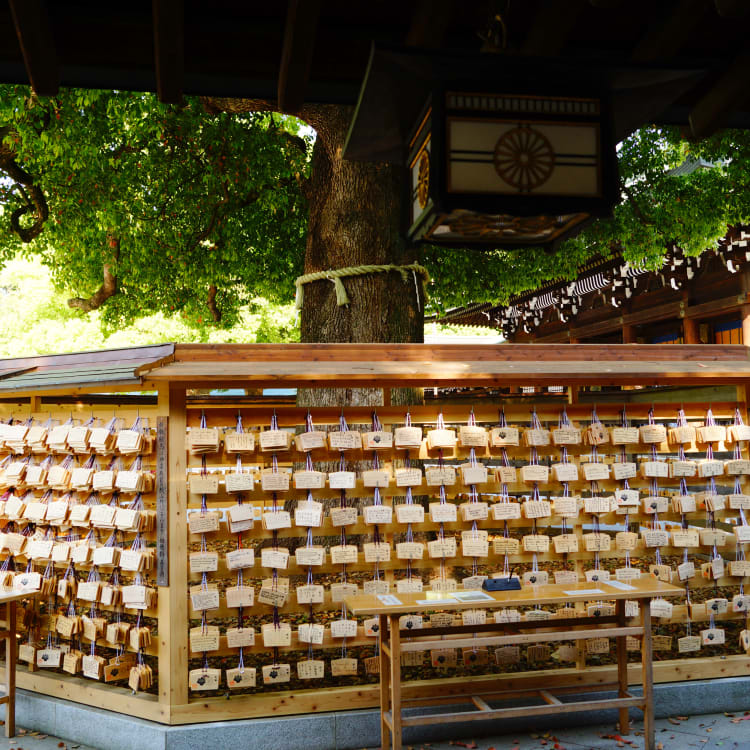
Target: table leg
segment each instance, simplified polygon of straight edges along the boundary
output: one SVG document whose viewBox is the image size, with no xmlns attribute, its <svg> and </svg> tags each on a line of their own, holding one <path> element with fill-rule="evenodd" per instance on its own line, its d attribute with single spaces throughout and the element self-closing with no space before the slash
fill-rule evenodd
<svg viewBox="0 0 750 750">
<path fill-rule="evenodd" d="M 8 701 L 6 705 L 5 736 L 10 737 L 15 736 L 15 702 L 17 649 L 16 636 L 16 602 L 12 601 L 6 604 L 7 629 L 8 635 L 6 639 L 6 680 Z"/>
<path fill-rule="evenodd" d="M 399 615 L 390 615 L 390 634 L 389 638 L 391 653 L 390 657 L 391 675 L 391 704 L 392 726 L 392 750 L 401 750 L 402 746 L 401 705 L 401 650 L 399 624 Z"/>
<path fill-rule="evenodd" d="M 387 625 L 387 615 L 379 615 L 379 630 L 381 647 L 379 655 L 380 701 L 381 721 L 381 750 L 387 750 L 390 746 L 390 731 L 384 717 L 389 708 L 390 663 L 382 647 L 383 644 L 389 643 Z"/>
<path fill-rule="evenodd" d="M 655 750 L 655 739 L 653 693 L 653 678 L 652 674 L 653 664 L 653 653 L 650 609 L 651 599 L 643 599 L 641 603 L 641 616 L 643 631 L 642 647 L 641 651 L 642 659 L 642 676 L 644 704 L 643 708 L 644 718 L 644 736 L 645 750 Z"/>
<path fill-rule="evenodd" d="M 626 696 L 628 685 L 627 641 L 625 636 L 620 636 L 616 638 L 617 650 L 618 680 L 618 697 L 622 698 Z M 629 710 L 627 707 L 619 709 L 619 733 L 625 735 L 629 734 Z M 623 628 L 626 624 L 625 611 L 625 599 L 619 599 L 616 605 L 616 612 L 618 619 L 618 626 Z"/>
</svg>

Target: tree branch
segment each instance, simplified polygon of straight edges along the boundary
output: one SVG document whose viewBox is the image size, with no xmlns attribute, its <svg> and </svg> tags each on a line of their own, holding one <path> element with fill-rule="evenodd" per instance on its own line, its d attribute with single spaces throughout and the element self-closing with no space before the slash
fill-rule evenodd
<svg viewBox="0 0 750 750">
<path fill-rule="evenodd" d="M 36 184 L 32 175 L 21 167 L 17 162 L 14 153 L 4 144 L 0 143 L 0 169 L 15 181 L 19 193 L 25 204 L 18 207 L 11 213 L 10 222 L 12 231 L 25 243 L 29 243 L 40 235 L 49 216 L 49 210 L 46 198 L 42 189 Z M 34 219 L 30 226 L 22 226 L 21 219 L 28 214 L 33 215 Z M 3 129 L 2 135 L 6 135 L 7 131 Z"/>
<path fill-rule="evenodd" d="M 85 313 L 88 313 L 99 308 L 109 299 L 118 293 L 118 278 L 113 274 L 111 261 L 103 263 L 103 282 L 100 288 L 91 296 L 87 298 L 74 298 L 68 299 L 67 303 L 69 307 L 80 310 Z M 110 246 L 114 247 L 113 257 L 115 261 L 119 260 L 120 240 L 111 236 L 108 237 Z"/>
<path fill-rule="evenodd" d="M 655 222 L 644 214 L 637 200 L 631 191 L 621 179 L 620 186 L 622 191 L 626 196 L 632 207 L 635 216 L 645 225 L 653 226 Z"/>
<path fill-rule="evenodd" d="M 221 322 L 222 314 L 216 303 L 217 288 L 215 284 L 211 284 L 208 289 L 207 305 L 211 313 L 213 320 L 217 323 Z"/>
</svg>

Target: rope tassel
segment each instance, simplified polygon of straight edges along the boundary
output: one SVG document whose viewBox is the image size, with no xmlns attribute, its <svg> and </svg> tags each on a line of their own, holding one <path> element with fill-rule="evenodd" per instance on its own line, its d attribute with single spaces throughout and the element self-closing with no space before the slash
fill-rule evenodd
<svg viewBox="0 0 750 750">
<path fill-rule="evenodd" d="M 400 273 L 404 282 L 408 282 L 410 274 L 414 276 L 416 286 L 417 276 L 421 277 L 423 298 L 426 286 L 430 279 L 427 268 L 415 263 L 408 265 L 363 265 L 343 268 L 336 270 L 321 271 L 299 276 L 295 281 L 296 293 L 295 306 L 298 311 L 302 309 L 304 298 L 304 284 L 322 280 L 332 281 L 335 287 L 337 306 L 346 306 L 350 304 L 350 300 L 343 283 L 342 278 L 361 276 L 394 271 Z M 417 297 L 418 305 L 421 310 L 421 303 L 419 299 L 419 289 L 417 285 Z"/>
</svg>

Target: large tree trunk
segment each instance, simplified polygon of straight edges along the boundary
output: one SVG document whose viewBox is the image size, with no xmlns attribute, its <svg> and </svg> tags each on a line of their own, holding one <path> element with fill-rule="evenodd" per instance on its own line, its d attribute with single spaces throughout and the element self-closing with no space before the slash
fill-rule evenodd
<svg viewBox="0 0 750 750">
<path fill-rule="evenodd" d="M 304 273 L 369 264 L 407 264 L 416 261 L 416 249 L 407 245 L 402 236 L 402 220 L 404 216 L 404 168 L 400 166 L 348 161 L 343 158 L 343 146 L 352 112 L 350 107 L 326 106 L 307 114 L 306 118 L 319 134 L 314 148 L 310 192 L 310 210 Z M 423 300 L 421 281 L 416 285 L 412 275 L 406 283 L 398 272 L 344 278 L 344 282 L 351 304 L 345 307 L 337 306 L 334 285 L 326 280 L 305 284 L 301 321 L 302 342 L 423 342 Z M 302 405 L 382 405 L 383 397 L 381 389 L 325 390 L 299 393 L 298 402 Z M 400 389 L 393 394 L 394 400 L 403 403 L 414 403 L 416 394 Z"/>
<path fill-rule="evenodd" d="M 321 128 L 314 150 L 310 191 L 310 213 L 305 262 L 305 273 L 365 264 L 407 264 L 416 261 L 415 249 L 407 246 L 401 234 L 404 200 L 404 167 L 344 160 L 341 154 L 351 114 L 349 107 L 330 107 L 325 130 Z M 347 278 L 343 280 L 352 304 L 347 307 L 337 307 L 333 285 L 329 280 L 306 284 L 302 315 L 302 340 L 306 342 L 422 342 L 423 314 L 417 307 L 416 288 L 412 277 L 405 283 L 397 272 Z"/>
<path fill-rule="evenodd" d="M 316 130 L 317 138 L 313 153 L 311 181 L 306 191 L 309 201 L 309 222 L 304 269 L 305 274 L 366 264 L 409 264 L 418 259 L 416 248 L 407 244 L 401 230 L 406 213 L 405 167 L 386 164 L 347 161 L 343 157 L 343 147 L 353 109 L 347 106 L 310 104 L 304 107 L 299 116 Z M 410 276 L 406 283 L 397 271 L 345 278 L 343 282 L 351 302 L 346 308 L 337 306 L 334 286 L 328 279 L 305 284 L 301 321 L 301 340 L 308 343 L 369 342 L 395 343 L 423 341 L 423 315 L 424 301 L 421 283 Z M 298 405 L 383 405 L 382 389 L 327 389 L 301 390 L 298 395 Z M 214 109 L 234 112 L 275 109 L 275 104 L 265 101 L 211 98 L 206 105 Z M 392 403 L 414 403 L 421 400 L 421 393 L 413 389 L 397 389 L 392 392 Z"/>
</svg>

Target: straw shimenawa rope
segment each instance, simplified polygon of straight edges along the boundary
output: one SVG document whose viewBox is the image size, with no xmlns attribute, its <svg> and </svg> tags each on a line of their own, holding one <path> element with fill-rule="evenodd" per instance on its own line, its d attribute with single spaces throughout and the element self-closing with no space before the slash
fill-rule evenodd
<svg viewBox="0 0 750 750">
<path fill-rule="evenodd" d="M 322 280 L 329 280 L 334 284 L 338 306 L 350 305 L 350 300 L 342 281 L 343 278 L 395 271 L 400 273 L 404 282 L 408 281 L 410 274 L 414 277 L 416 287 L 417 284 L 417 275 L 421 277 L 423 291 L 430 278 L 427 268 L 415 263 L 407 265 L 361 265 L 334 270 L 320 271 L 300 276 L 295 280 L 296 292 L 296 309 L 301 311 L 304 296 L 303 285 L 312 282 Z M 419 291 L 417 286 L 418 304 L 421 308 L 419 301 Z"/>
</svg>

